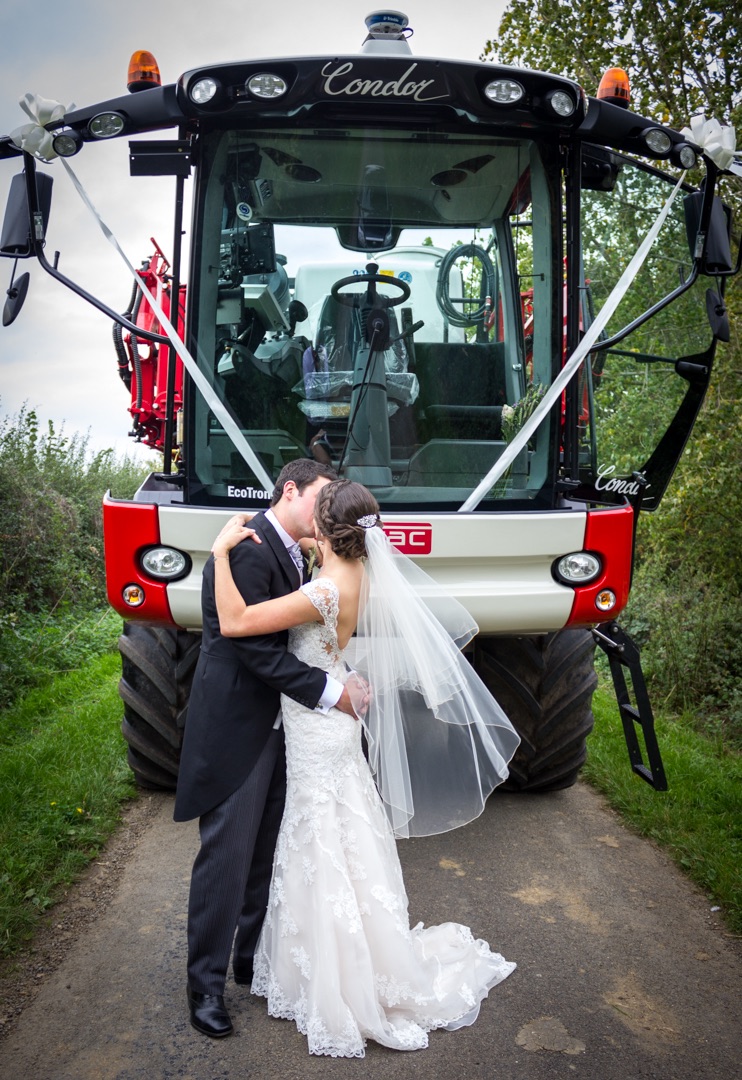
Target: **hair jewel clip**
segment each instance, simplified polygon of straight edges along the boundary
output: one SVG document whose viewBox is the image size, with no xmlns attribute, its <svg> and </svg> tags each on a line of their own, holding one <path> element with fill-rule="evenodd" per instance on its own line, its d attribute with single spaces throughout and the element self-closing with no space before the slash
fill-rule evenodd
<svg viewBox="0 0 742 1080">
<path fill-rule="evenodd" d="M 377 515 L 369 514 L 361 517 L 357 520 L 356 524 L 366 530 L 376 527 L 377 521 Z"/>
</svg>

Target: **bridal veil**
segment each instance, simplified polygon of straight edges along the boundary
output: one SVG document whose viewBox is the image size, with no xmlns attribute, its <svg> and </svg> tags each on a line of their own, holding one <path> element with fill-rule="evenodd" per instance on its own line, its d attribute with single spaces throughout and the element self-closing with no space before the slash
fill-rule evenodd
<svg viewBox="0 0 742 1080">
<path fill-rule="evenodd" d="M 381 527 L 366 527 L 366 569 L 357 634 L 346 653 L 349 664 L 370 683 L 372 698 L 363 720 L 370 764 L 396 837 L 423 836 L 449 831 L 470 822 L 481 814 L 489 794 L 508 776 L 508 765 L 520 740 L 504 713 L 460 650 L 478 633 L 478 627 L 466 609 L 412 561 L 392 547 Z"/>
</svg>

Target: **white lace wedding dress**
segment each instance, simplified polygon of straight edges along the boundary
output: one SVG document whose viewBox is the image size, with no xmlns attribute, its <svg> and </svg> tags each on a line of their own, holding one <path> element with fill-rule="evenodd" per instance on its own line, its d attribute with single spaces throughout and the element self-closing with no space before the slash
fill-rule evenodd
<svg viewBox="0 0 742 1080">
<path fill-rule="evenodd" d="M 307 1037 L 309 1053 L 363 1058 L 367 1038 L 394 1049 L 414 1050 L 426 1047 L 428 1030 L 457 1028 L 475 1022 L 482 998 L 516 967 L 458 923 L 409 928 L 407 900 L 395 840 L 362 750 L 360 723 L 335 709 L 322 715 L 284 697 L 282 703 L 286 742 L 288 786 L 285 810 L 277 845 L 267 914 L 256 954 L 252 992 L 266 997 L 270 1015 L 293 1020 Z M 307 663 L 322 668 L 343 682 L 348 674 L 337 641 L 338 592 L 332 580 L 319 578 L 302 588 L 325 620 L 292 629 L 289 649 Z"/>
</svg>

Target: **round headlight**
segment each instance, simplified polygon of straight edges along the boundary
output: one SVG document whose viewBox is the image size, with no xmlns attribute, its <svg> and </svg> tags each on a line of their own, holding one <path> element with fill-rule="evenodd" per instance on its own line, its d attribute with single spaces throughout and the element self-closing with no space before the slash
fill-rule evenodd
<svg viewBox="0 0 742 1080">
<path fill-rule="evenodd" d="M 583 585 L 596 579 L 602 571 L 602 565 L 600 559 L 594 554 L 587 552 L 576 552 L 563 556 L 556 564 L 555 569 L 557 577 L 566 584 L 575 585 Z"/>
<path fill-rule="evenodd" d="M 285 80 L 281 77 L 271 73 L 261 73 L 253 76 L 247 81 L 246 86 L 247 90 L 256 97 L 263 99 L 274 99 L 283 95 L 288 88 Z"/>
<path fill-rule="evenodd" d="M 189 91 L 189 95 L 192 101 L 198 105 L 206 105 L 212 101 L 218 92 L 219 87 L 216 81 L 210 77 L 206 77 L 199 80 L 192 85 Z"/>
<path fill-rule="evenodd" d="M 654 152 L 658 154 L 667 154 L 670 150 L 672 146 L 672 141 L 669 135 L 664 131 L 658 128 L 652 128 L 643 133 L 643 137 L 648 147 Z"/>
<path fill-rule="evenodd" d="M 525 91 L 522 85 L 515 80 L 505 79 L 498 79 L 487 84 L 484 89 L 485 96 L 492 102 L 496 104 L 514 104 L 521 100 L 525 95 Z"/>
<path fill-rule="evenodd" d="M 565 118 L 571 116 L 575 110 L 575 102 L 572 96 L 564 90 L 555 90 L 548 97 L 549 104 L 555 113 L 561 117 Z"/>
<path fill-rule="evenodd" d="M 141 566 L 148 575 L 156 579 L 171 580 L 181 577 L 189 570 L 189 560 L 187 556 L 176 549 L 168 547 L 151 548 L 144 552 L 141 558 Z"/>
<path fill-rule="evenodd" d="M 78 132 L 70 128 L 66 128 L 54 136 L 52 142 L 53 148 L 57 155 L 61 157 L 70 157 L 75 155 L 82 147 L 83 141 Z"/>
<path fill-rule="evenodd" d="M 99 139 L 104 139 L 114 137 L 120 135 L 124 129 L 125 123 L 124 119 L 120 114 L 113 112 L 103 112 L 92 118 L 88 126 L 88 130 L 93 137 Z"/>
<path fill-rule="evenodd" d="M 688 169 L 695 168 L 697 163 L 697 157 L 695 152 L 691 146 L 687 145 L 683 145 L 679 150 L 678 157 L 683 168 Z"/>
</svg>

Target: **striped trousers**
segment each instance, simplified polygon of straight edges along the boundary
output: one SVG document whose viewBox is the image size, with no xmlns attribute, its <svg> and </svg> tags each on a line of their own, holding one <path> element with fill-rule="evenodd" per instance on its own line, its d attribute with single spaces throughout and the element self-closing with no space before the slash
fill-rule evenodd
<svg viewBox="0 0 742 1080">
<path fill-rule="evenodd" d="M 188 982 L 193 991 L 213 995 L 223 995 L 230 955 L 234 949 L 234 964 L 239 967 L 250 967 L 266 911 L 276 842 L 285 802 L 286 772 L 283 727 L 272 731 L 260 756 L 244 783 L 224 801 L 199 819 L 201 845 L 192 870 L 188 914 Z"/>
</svg>

